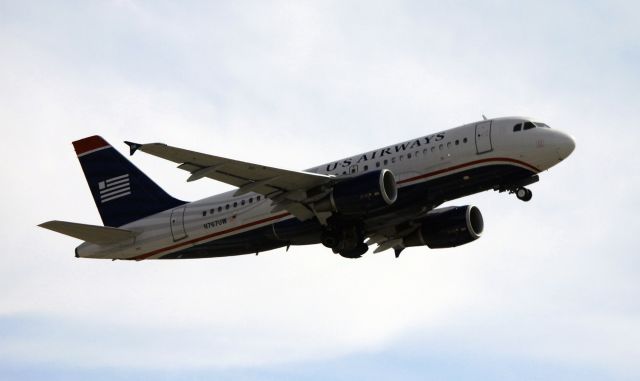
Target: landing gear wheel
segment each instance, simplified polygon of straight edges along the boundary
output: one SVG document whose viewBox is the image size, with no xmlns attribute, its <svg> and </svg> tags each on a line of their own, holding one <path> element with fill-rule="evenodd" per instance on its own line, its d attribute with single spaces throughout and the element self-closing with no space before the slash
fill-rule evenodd
<svg viewBox="0 0 640 381">
<path fill-rule="evenodd" d="M 518 188 L 515 193 L 518 199 L 527 202 L 531 200 L 532 198 L 532 191 L 528 189 L 523 187 L 524 188 Z"/>
<path fill-rule="evenodd" d="M 324 246 L 328 248 L 335 248 L 338 246 L 339 242 L 339 238 L 336 234 L 326 233 L 325 232 L 322 237 L 321 241 Z"/>
<path fill-rule="evenodd" d="M 365 243 L 361 243 L 353 249 L 352 250 L 344 251 L 339 252 L 339 253 L 342 257 L 354 259 L 359 258 L 368 251 L 368 245 L 364 244 Z"/>
</svg>

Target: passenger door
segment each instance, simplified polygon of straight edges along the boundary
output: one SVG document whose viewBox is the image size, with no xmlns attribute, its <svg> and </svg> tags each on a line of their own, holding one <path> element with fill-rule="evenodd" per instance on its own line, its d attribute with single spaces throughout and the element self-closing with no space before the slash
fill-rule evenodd
<svg viewBox="0 0 640 381">
<path fill-rule="evenodd" d="M 476 133 L 475 131 L 476 138 L 476 142 L 477 154 L 480 154 L 488 152 L 492 150 L 491 133 L 491 121 L 488 121 L 476 124 Z"/>
</svg>

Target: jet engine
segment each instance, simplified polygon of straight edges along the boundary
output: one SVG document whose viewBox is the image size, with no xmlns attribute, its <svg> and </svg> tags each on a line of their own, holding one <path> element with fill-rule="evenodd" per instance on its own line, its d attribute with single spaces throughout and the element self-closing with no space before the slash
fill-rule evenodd
<svg viewBox="0 0 640 381">
<path fill-rule="evenodd" d="M 397 200 L 397 185 L 393 174 L 388 168 L 367 173 L 342 181 L 336 184 L 329 195 L 315 204 L 316 211 L 323 212 L 336 212 L 345 215 L 359 215 L 391 205 Z"/>
<path fill-rule="evenodd" d="M 439 248 L 451 248 L 471 242 L 479 238 L 483 231 L 484 223 L 482 215 L 480 211 L 476 206 L 463 206 L 451 207 L 436 209 L 428 213 L 422 221 L 421 227 L 408 236 L 404 238 L 403 243 L 405 247 L 426 245 L 430 248 L 434 249 Z"/>
</svg>

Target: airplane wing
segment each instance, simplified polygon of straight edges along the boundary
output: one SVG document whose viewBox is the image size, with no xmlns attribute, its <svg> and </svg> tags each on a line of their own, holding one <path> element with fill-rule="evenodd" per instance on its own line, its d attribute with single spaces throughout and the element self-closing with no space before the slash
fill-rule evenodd
<svg viewBox="0 0 640 381">
<path fill-rule="evenodd" d="M 287 170 L 210 155 L 171 146 L 161 143 L 140 144 L 129 142 L 125 142 L 130 148 L 131 156 L 138 150 L 177 163 L 179 168 L 192 174 L 186 181 L 194 181 L 206 177 L 232 185 L 239 188 L 234 195 L 239 196 L 251 192 L 261 194 L 273 200 L 277 204 L 273 211 L 285 209 L 301 220 L 305 220 L 313 217 L 315 213 L 305 204 L 311 200 L 307 191 L 332 182 L 336 180 L 331 176 L 306 172 Z"/>
</svg>

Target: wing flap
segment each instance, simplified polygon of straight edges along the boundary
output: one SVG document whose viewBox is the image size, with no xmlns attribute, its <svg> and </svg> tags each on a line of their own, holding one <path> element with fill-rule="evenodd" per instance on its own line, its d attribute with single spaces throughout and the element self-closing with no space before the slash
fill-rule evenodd
<svg viewBox="0 0 640 381">
<path fill-rule="evenodd" d="M 100 245 L 104 245 L 113 244 L 126 241 L 134 238 L 138 233 L 128 230 L 110 227 L 92 225 L 61 221 L 54 220 L 43 223 L 38 226 L 66 235 L 92 243 Z"/>
</svg>

